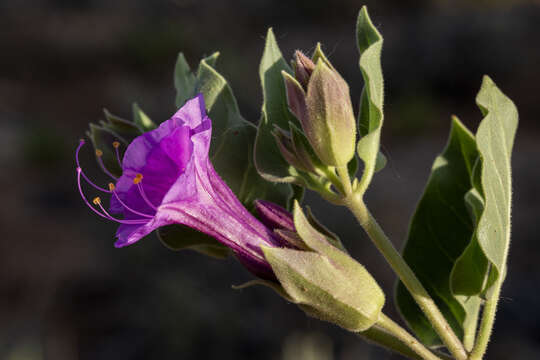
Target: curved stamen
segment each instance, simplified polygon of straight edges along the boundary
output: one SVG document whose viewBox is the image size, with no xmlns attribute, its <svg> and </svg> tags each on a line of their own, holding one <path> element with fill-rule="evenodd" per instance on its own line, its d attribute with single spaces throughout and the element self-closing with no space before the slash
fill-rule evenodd
<svg viewBox="0 0 540 360">
<path fill-rule="evenodd" d="M 114 180 L 115 180 L 119 179 L 111 173 L 106 167 L 102 159 L 103 153 L 101 150 L 97 149 L 96 150 L 96 155 L 98 163 L 102 171 Z"/>
<path fill-rule="evenodd" d="M 86 142 L 82 139 L 81 139 L 78 146 L 76 150 L 76 160 L 77 170 L 79 174 L 83 177 L 88 184 L 92 186 L 98 190 L 103 192 L 110 193 L 110 191 L 103 188 L 93 183 L 85 174 L 82 170 L 79 160 L 79 154 L 80 150 L 85 143 Z"/>
<path fill-rule="evenodd" d="M 84 194 L 83 190 L 82 192 L 81 181 L 81 177 L 82 171 L 80 167 L 77 167 L 77 181 L 78 189 L 83 200 L 89 208 L 93 211 L 98 215 L 104 218 L 108 218 L 106 216 L 95 209 L 89 202 Z"/>
<path fill-rule="evenodd" d="M 116 158 L 121 169 L 122 169 L 122 162 L 120 156 L 119 150 L 120 142 L 118 141 L 114 141 L 113 144 L 114 150 L 115 148 Z"/>
<path fill-rule="evenodd" d="M 113 183 L 109 183 L 109 189 L 110 189 L 112 193 L 120 204 L 129 211 L 137 215 L 139 215 L 148 218 L 153 218 L 154 216 L 142 213 L 131 208 L 120 199 L 116 191 L 114 191 L 115 189 L 115 187 Z"/>
<path fill-rule="evenodd" d="M 98 206 L 101 210 L 106 215 L 107 219 L 123 224 L 133 225 L 136 224 L 144 224 L 148 222 L 147 220 L 123 220 L 115 218 L 108 213 L 103 206 L 99 197 L 97 197 L 93 199 L 93 203 Z"/>
<path fill-rule="evenodd" d="M 143 175 L 139 173 L 140 174 L 137 174 L 133 181 L 134 184 L 137 185 L 138 188 L 142 198 L 147 204 L 149 206 L 153 209 L 157 211 L 157 207 L 152 204 L 152 203 L 147 196 L 142 186 L 142 183 Z"/>
</svg>

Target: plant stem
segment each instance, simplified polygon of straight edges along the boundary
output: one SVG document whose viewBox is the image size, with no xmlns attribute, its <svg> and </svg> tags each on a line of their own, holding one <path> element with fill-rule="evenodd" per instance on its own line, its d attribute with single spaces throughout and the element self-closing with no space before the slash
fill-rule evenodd
<svg viewBox="0 0 540 360">
<path fill-rule="evenodd" d="M 414 360 L 447 360 L 451 359 L 446 355 L 440 356 L 433 353 L 399 325 L 382 313 L 381 314 L 379 320 L 375 325 L 365 332 L 360 334 L 366 338 L 373 341 Z"/>
<path fill-rule="evenodd" d="M 384 233 L 379 225 L 369 212 L 359 196 L 352 195 L 346 200 L 346 205 L 355 216 L 364 229 L 413 297 L 449 350 L 457 360 L 467 360 L 467 354 L 461 342 L 457 337 L 436 305 L 412 270 L 403 259 L 392 243 Z"/>
<path fill-rule="evenodd" d="M 343 187 L 343 191 L 344 195 L 351 194 L 352 194 L 352 187 L 351 183 L 347 166 L 345 165 L 346 166 L 341 166 L 337 167 L 337 172 L 340 179 Z"/>
<path fill-rule="evenodd" d="M 382 229 L 370 213 L 365 205 L 361 196 L 357 193 L 353 193 L 348 172 L 342 168 L 338 168 L 338 173 L 342 181 L 344 189 L 344 205 L 350 209 L 375 245 L 382 254 L 403 283 L 428 319 L 448 349 L 457 360 L 467 360 L 467 354 L 460 340 L 455 334 L 433 300 L 414 273 L 388 238 Z"/>
<path fill-rule="evenodd" d="M 498 302 L 503 281 L 501 277 L 495 283 L 493 292 L 490 297 L 486 302 L 483 311 L 482 318 L 476 342 L 469 359 L 472 360 L 481 360 L 485 354 L 494 323 Z"/>
</svg>

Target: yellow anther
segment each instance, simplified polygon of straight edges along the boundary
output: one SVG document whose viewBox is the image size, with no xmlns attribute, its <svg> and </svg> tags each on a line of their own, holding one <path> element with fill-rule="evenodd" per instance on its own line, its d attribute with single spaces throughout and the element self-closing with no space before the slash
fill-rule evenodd
<svg viewBox="0 0 540 360">
<path fill-rule="evenodd" d="M 93 203 L 96 205 L 97 205 L 101 204 L 101 200 L 100 197 L 96 197 L 93 199 Z"/>
<path fill-rule="evenodd" d="M 118 148 L 120 145 L 121 144 L 117 141 L 114 141 L 112 144 L 114 148 Z"/>
<path fill-rule="evenodd" d="M 95 154 L 96 152 L 96 156 L 100 157 L 104 154 L 103 153 L 100 149 L 96 149 Z"/>
<path fill-rule="evenodd" d="M 114 191 L 115 189 L 115 185 L 113 183 L 109 183 L 108 186 L 108 187 L 110 191 Z"/>
<path fill-rule="evenodd" d="M 133 183 L 135 184 L 139 184 L 142 180 L 143 179 L 143 175 L 139 173 L 139 175 L 138 173 L 134 179 L 133 178 Z"/>
</svg>

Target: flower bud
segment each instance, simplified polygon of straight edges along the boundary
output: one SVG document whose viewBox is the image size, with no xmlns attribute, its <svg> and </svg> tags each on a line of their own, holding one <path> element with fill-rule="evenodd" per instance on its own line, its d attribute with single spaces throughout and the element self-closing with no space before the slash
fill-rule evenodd
<svg viewBox="0 0 540 360">
<path fill-rule="evenodd" d="M 272 133 L 276 141 L 278 147 L 282 156 L 290 165 L 299 170 L 306 172 L 311 172 L 315 170 L 308 159 L 300 158 L 297 154 L 294 147 L 293 140 L 290 134 L 284 130 L 276 127 Z"/>
<path fill-rule="evenodd" d="M 298 237 L 306 245 L 307 249 L 297 250 L 289 248 L 268 247 L 262 246 L 265 257 L 270 264 L 283 290 L 284 296 L 301 307 L 308 315 L 334 323 L 350 331 L 365 331 L 375 324 L 378 320 L 385 302 L 385 296 L 377 283 L 365 268 L 340 249 L 331 244 L 326 236 L 318 231 L 309 221 L 296 201 L 294 212 L 294 224 Z"/>
<path fill-rule="evenodd" d="M 295 77 L 305 90 L 307 88 L 309 79 L 315 68 L 315 63 L 301 52 L 298 49 L 295 53 L 295 58 L 293 64 L 294 67 Z"/>
<path fill-rule="evenodd" d="M 334 166 L 344 166 L 354 157 L 356 138 L 356 122 L 352 108 L 348 85 L 341 76 L 321 59 L 319 59 L 315 69 L 310 78 L 306 95 L 307 121 L 302 122 L 303 129 L 314 150 L 324 164 Z"/>
<path fill-rule="evenodd" d="M 322 163 L 315 153 L 306 137 L 299 128 L 292 123 L 289 123 L 289 132 L 286 131 L 278 127 L 275 128 L 273 134 L 279 149 L 284 159 L 291 165 L 298 170 L 309 173 L 315 173 L 317 168 L 322 167 Z"/>
<path fill-rule="evenodd" d="M 348 85 L 331 64 L 322 51 L 318 44 L 312 61 L 299 51 L 296 51 L 294 60 L 295 78 L 283 71 L 289 109 L 301 123 L 303 131 L 317 156 L 325 165 L 334 166 L 345 166 L 354 156 L 356 140 L 356 122 L 352 108 Z"/>
</svg>

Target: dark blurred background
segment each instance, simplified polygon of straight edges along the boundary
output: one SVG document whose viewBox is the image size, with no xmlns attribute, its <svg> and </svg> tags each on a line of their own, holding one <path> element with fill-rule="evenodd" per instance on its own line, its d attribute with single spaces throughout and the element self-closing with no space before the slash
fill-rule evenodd
<svg viewBox="0 0 540 360">
<path fill-rule="evenodd" d="M 89 124 L 102 118 L 102 107 L 129 119 L 131 103 L 136 100 L 153 119 L 166 120 L 174 111 L 173 69 L 178 51 L 183 51 L 193 68 L 202 56 L 220 50 L 219 70 L 230 80 L 245 117 L 256 123 L 262 101 L 257 68 L 267 27 L 272 25 L 284 54 L 288 59 L 296 48 L 310 53 L 319 40 L 335 66 L 350 83 L 353 101 L 357 103 L 362 85 L 354 36 L 355 17 L 362 4 L 368 4 L 374 22 L 385 37 L 383 60 L 386 85 L 386 114 L 382 143 L 390 165 L 376 176 L 368 195 L 368 204 L 396 244 L 402 244 L 413 209 L 427 178 L 434 156 L 444 147 L 451 114 L 456 114 L 475 131 L 481 116 L 473 101 L 484 73 L 488 73 L 520 109 L 520 123 L 514 153 L 514 219 L 509 271 L 487 359 L 536 359 L 540 357 L 540 245 L 537 233 L 540 193 L 540 124 L 540 2 L 520 1 L 350 1 L 213 1 L 71 0 L 11 1 L 0 1 L 0 189 L 0 359 L 16 360 L 187 359 L 270 359 L 321 360 L 396 359 L 400 357 L 368 345 L 337 327 L 310 318 L 265 288 L 234 290 L 230 286 L 250 279 L 250 274 L 233 260 L 219 261 L 190 252 L 170 252 L 153 236 L 123 250 L 112 248 L 115 225 L 98 220 L 83 204 L 76 190 L 73 150 Z M 376 277 L 389 296 L 385 310 L 396 319 L 391 293 L 396 278 L 348 213 L 342 209 L 327 210 L 317 196 L 309 193 L 306 200 L 332 230 L 340 234 L 347 247 Z M 89 147 L 83 158 L 88 168 L 97 168 Z"/>
</svg>

